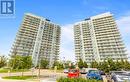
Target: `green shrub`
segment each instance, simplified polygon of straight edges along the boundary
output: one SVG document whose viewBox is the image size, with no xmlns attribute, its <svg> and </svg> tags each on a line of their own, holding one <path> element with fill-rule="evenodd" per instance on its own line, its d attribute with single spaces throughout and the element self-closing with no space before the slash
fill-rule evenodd
<svg viewBox="0 0 130 82">
<path fill-rule="evenodd" d="M 56 80 L 58 81 L 56 82 L 101 82 L 103 81 L 91 80 L 83 78 L 60 78 Z"/>
</svg>

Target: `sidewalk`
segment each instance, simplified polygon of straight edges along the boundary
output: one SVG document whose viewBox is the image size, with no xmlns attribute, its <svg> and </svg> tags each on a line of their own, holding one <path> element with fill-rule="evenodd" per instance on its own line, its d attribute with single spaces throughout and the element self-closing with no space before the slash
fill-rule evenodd
<svg viewBox="0 0 130 82">
<path fill-rule="evenodd" d="M 39 81 L 42 82 L 56 82 L 56 80 L 51 78 L 47 79 L 46 79 Z"/>
</svg>

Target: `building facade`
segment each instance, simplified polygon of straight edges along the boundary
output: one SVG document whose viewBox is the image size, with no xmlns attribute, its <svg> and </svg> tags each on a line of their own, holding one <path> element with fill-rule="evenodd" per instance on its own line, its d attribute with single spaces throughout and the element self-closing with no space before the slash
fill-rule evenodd
<svg viewBox="0 0 130 82">
<path fill-rule="evenodd" d="M 52 67 L 54 61 L 58 60 L 59 58 L 60 39 L 60 26 L 51 22 L 49 22 L 51 21 L 42 17 L 37 16 L 29 13 L 26 13 L 23 20 L 19 30 L 16 36 L 16 38 L 11 51 L 11 55 L 17 55 L 28 56 L 28 55 L 32 56 L 32 58 L 34 66 L 36 66 L 37 65 L 39 60 L 44 59 L 48 60 L 49 62 L 49 66 Z"/>
<path fill-rule="evenodd" d="M 105 13 L 90 17 L 91 18 L 86 19 L 83 21 L 75 23 L 74 28 L 74 35 L 75 49 L 75 53 L 76 59 L 78 62 L 80 58 L 81 59 L 89 64 L 93 61 L 101 62 L 109 58 L 112 58 L 112 60 L 119 60 L 124 59 L 122 60 L 127 60 L 127 56 L 124 44 L 123 43 L 122 39 L 117 26 L 112 14 L 110 12 L 106 12 L 108 13 Z"/>
</svg>

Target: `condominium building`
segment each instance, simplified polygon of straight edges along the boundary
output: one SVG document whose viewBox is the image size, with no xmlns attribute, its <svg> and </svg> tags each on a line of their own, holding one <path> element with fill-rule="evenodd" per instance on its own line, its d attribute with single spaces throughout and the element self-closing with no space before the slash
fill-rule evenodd
<svg viewBox="0 0 130 82">
<path fill-rule="evenodd" d="M 11 55 L 17 55 L 28 56 L 28 55 L 32 56 L 32 58 L 34 66 L 36 66 L 37 65 L 39 60 L 44 59 L 48 60 L 49 62 L 49 66 L 52 67 L 54 61 L 58 60 L 59 58 L 60 39 L 60 26 L 51 22 L 49 22 L 51 21 L 42 17 L 37 16 L 29 13 L 26 13 L 23 20 L 18 32 L 16 36 L 16 38 L 11 51 Z"/>
<path fill-rule="evenodd" d="M 80 22 L 75 23 L 74 27 L 74 31 L 75 49 L 75 53 L 76 59 L 78 62 L 80 58 L 81 59 L 89 64 L 93 61 L 101 62 L 109 58 L 112 58 L 112 60 L 119 60 L 124 59 L 122 60 L 127 60 L 127 56 L 124 44 L 123 43 L 122 39 L 117 26 L 112 14 L 109 12 L 101 14 L 94 16 L 93 16 Z"/>
</svg>

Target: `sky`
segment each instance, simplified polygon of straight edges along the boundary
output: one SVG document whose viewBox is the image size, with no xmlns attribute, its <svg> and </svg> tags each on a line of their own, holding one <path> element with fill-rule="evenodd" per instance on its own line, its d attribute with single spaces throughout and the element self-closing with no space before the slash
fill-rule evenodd
<svg viewBox="0 0 130 82">
<path fill-rule="evenodd" d="M 70 60 L 73 61 L 75 60 L 74 49 L 74 45 L 73 28 L 73 24 L 76 22 L 83 20 L 88 17 L 103 13 L 107 12 L 111 12 L 113 14 L 119 28 L 119 30 L 122 36 L 122 39 L 125 44 L 127 52 L 130 56 L 130 43 L 129 45 L 130 39 L 130 0 L 15 0 L 15 17 L 13 18 L 0 18 L 0 54 L 8 56 L 7 55 L 9 54 L 16 35 L 16 33 L 17 33 L 23 18 L 25 12 L 26 13 L 30 13 L 47 18 L 51 20 L 53 22 L 60 25 L 61 27 L 61 36 L 60 55 L 60 59 L 63 59 L 64 56 L 66 60 Z"/>
</svg>

